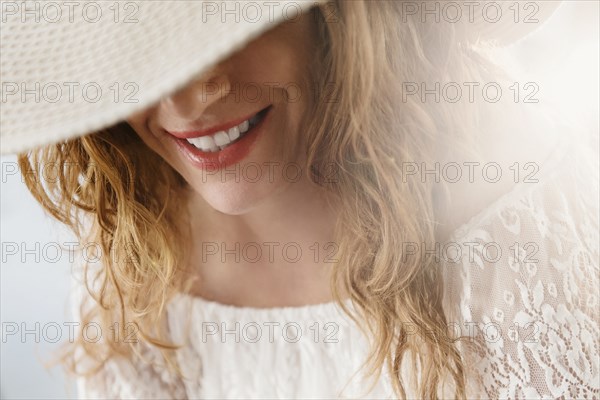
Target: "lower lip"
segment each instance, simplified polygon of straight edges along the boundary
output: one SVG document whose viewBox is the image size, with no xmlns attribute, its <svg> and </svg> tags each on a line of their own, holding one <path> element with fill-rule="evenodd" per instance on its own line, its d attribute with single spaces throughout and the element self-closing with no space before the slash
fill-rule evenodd
<svg viewBox="0 0 600 400">
<path fill-rule="evenodd" d="M 204 170 L 219 170 L 240 162 L 249 154 L 254 144 L 264 130 L 264 127 L 271 113 L 270 108 L 263 117 L 261 121 L 235 143 L 218 152 L 206 152 L 202 151 L 191 144 L 186 140 L 173 137 L 178 148 L 189 161 L 197 168 Z"/>
</svg>

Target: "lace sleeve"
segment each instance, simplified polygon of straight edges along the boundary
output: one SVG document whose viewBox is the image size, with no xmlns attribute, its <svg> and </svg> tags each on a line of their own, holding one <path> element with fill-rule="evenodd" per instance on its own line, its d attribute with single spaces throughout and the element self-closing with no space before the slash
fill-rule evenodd
<svg viewBox="0 0 600 400">
<path fill-rule="evenodd" d="M 598 305 L 599 272 L 598 261 L 598 183 L 589 177 L 594 171 L 564 164 L 561 174 L 505 202 L 480 221 L 462 230 L 453 239 L 463 251 L 460 261 L 444 268 L 449 288 L 446 294 L 446 305 L 457 304 L 459 308 L 448 311 L 450 324 L 458 322 L 462 334 L 471 337 L 469 344 L 463 345 L 466 364 L 475 386 L 473 396 L 499 398 L 597 398 L 600 394 L 599 354 L 600 344 Z M 565 171 L 569 174 L 568 179 L 561 175 Z"/>
<path fill-rule="evenodd" d="M 115 356 L 108 360 L 96 374 L 88 377 L 77 377 L 77 383 L 78 397 L 82 399 L 188 399 L 183 381 L 166 367 L 162 355 L 159 350 L 146 343 L 140 343 L 138 347 L 141 355 L 134 355 L 132 360 L 121 356 Z M 79 287 L 74 290 L 73 312 L 76 320 L 80 321 L 79 309 L 85 290 Z M 87 363 L 85 357 L 81 363 Z M 85 370 L 87 366 L 79 366 Z"/>
</svg>

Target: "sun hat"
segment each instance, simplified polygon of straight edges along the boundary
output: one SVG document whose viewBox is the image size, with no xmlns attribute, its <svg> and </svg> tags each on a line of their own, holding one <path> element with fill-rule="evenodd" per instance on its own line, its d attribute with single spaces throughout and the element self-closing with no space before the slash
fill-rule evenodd
<svg viewBox="0 0 600 400">
<path fill-rule="evenodd" d="M 2 154 L 22 152 L 36 147 L 70 139 L 108 127 L 149 106 L 177 90 L 267 30 L 284 21 L 294 21 L 315 6 L 327 4 L 329 0 L 227 1 L 182 0 L 108 1 L 2 1 L 0 5 L 0 149 Z M 467 2 L 480 5 L 471 11 L 461 6 L 461 19 L 469 18 L 477 39 L 496 37 L 500 41 L 510 41 L 537 27 L 540 23 L 516 23 L 515 12 L 508 14 L 510 5 L 502 2 Z M 403 3 L 403 13 L 408 16 L 423 12 L 423 21 L 432 16 L 422 7 L 438 7 L 439 18 L 450 20 L 457 17 L 449 2 L 408 2 Z M 529 3 L 543 6 L 537 16 L 538 22 L 546 19 L 559 2 Z M 521 20 L 527 16 L 527 10 L 521 7 Z"/>
</svg>

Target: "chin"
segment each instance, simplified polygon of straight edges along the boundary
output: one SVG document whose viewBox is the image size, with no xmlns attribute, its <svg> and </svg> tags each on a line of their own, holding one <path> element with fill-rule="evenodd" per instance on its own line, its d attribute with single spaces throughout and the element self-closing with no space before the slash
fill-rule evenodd
<svg viewBox="0 0 600 400">
<path fill-rule="evenodd" d="M 207 204 L 211 208 L 221 213 L 229 215 L 242 215 L 252 211 L 269 199 L 275 197 L 281 188 L 281 185 L 274 182 L 258 182 L 254 183 L 246 182 L 206 182 L 194 185 L 191 185 L 195 191 Z"/>
</svg>

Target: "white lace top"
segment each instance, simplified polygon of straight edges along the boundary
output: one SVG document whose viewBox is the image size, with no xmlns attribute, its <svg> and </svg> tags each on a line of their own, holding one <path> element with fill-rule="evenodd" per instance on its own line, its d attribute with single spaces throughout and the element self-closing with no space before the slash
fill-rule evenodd
<svg viewBox="0 0 600 400">
<path fill-rule="evenodd" d="M 452 242 L 461 246 L 444 266 L 446 314 L 458 334 L 473 336 L 473 341 L 460 347 L 467 369 L 469 398 L 600 398 L 599 278 L 598 167 L 576 152 L 576 148 L 561 142 L 539 184 L 522 183 L 453 233 Z M 168 322 L 172 338 L 185 346 L 176 353 L 184 378 L 174 376 L 161 366 L 159 352 L 147 348 L 147 354 L 155 363 L 114 359 L 95 377 L 78 380 L 79 395 L 84 398 L 135 398 L 139 399 L 200 398 L 395 398 L 385 372 L 377 382 L 364 381 L 360 367 L 367 354 L 367 339 L 334 303 L 301 307 L 263 309 L 234 307 L 179 294 L 168 306 Z M 408 373 L 411 366 L 404 364 L 402 373 Z"/>
</svg>

